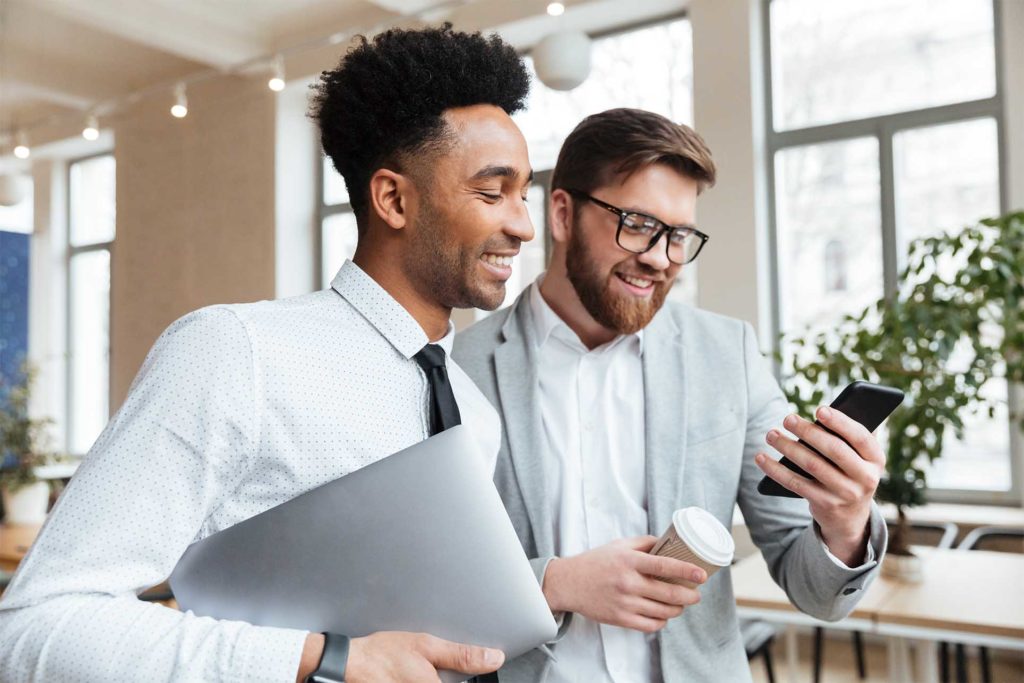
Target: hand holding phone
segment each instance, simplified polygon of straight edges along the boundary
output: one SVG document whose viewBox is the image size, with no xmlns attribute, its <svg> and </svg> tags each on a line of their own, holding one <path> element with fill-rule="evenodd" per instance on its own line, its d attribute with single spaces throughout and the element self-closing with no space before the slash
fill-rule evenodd
<svg viewBox="0 0 1024 683">
<path fill-rule="evenodd" d="M 855 381 L 846 387 L 832 403 L 830 407 L 844 414 L 858 422 L 872 432 L 901 404 L 904 397 L 903 391 L 890 387 L 861 381 Z M 761 494 L 796 498 L 800 496 L 784 487 L 774 480 L 766 476 L 759 483 L 757 489 Z M 808 473 L 784 456 L 779 462 L 797 474 L 809 480 L 814 480 Z M 801 439 L 799 443 L 820 456 L 821 453 Z M 815 424 L 834 435 L 836 433 L 820 425 L 816 419 Z"/>
</svg>

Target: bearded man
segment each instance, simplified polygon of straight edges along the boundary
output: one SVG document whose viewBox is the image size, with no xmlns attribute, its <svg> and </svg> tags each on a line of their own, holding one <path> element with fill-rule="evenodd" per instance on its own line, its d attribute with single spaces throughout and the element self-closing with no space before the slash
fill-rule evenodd
<svg viewBox="0 0 1024 683">
<path fill-rule="evenodd" d="M 501 413 L 504 430 L 494 479 L 554 614 L 563 619 L 558 642 L 505 663 L 499 681 L 669 682 L 750 680 L 727 567 L 710 577 L 696 565 L 647 553 L 679 507 L 701 506 L 728 527 L 737 503 L 772 575 L 798 609 L 824 620 L 839 620 L 851 611 L 875 575 L 886 544 L 886 527 L 872 499 L 885 463 L 878 442 L 866 429 L 836 411 L 818 410 L 817 419 L 847 442 L 792 414 L 748 324 L 665 300 L 681 268 L 693 261 L 711 238 L 695 227 L 697 196 L 715 182 L 715 168 L 705 142 L 691 129 L 644 110 L 616 109 L 586 118 L 565 141 L 553 173 L 549 224 L 553 246 L 549 268 L 513 305 L 457 335 L 454 357 Z M 763 452 L 765 439 L 775 449 L 819 476 L 818 483 L 805 483 Z M 755 490 L 764 473 L 805 498 L 764 497 Z M 823 453 L 816 455 L 776 429 L 779 424 Z M 657 575 L 699 583 L 697 589 L 658 580 Z"/>
</svg>

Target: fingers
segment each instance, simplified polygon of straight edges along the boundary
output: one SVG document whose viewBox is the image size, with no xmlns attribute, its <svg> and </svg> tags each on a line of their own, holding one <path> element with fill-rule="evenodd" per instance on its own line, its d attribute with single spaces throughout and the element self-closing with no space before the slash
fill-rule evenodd
<svg viewBox="0 0 1024 683">
<path fill-rule="evenodd" d="M 666 620 L 653 618 L 632 614 L 624 618 L 618 625 L 631 629 L 647 633 L 655 633 L 664 628 L 667 622 Z"/>
<path fill-rule="evenodd" d="M 759 468 L 770 478 L 788 490 L 806 499 L 810 502 L 827 502 L 832 496 L 820 484 L 797 474 L 764 453 L 758 453 L 755 457 L 755 461 Z"/>
<path fill-rule="evenodd" d="M 833 491 L 840 490 L 844 487 L 852 485 L 849 476 L 825 458 L 815 453 L 804 445 L 783 435 L 775 430 L 770 430 L 765 440 L 791 461 L 802 468 L 809 475 L 826 489 Z"/>
<path fill-rule="evenodd" d="M 869 457 L 864 458 L 841 438 L 795 415 L 789 415 L 784 421 L 784 426 L 807 444 L 819 451 L 821 455 L 774 430 L 769 432 L 767 440 L 774 447 L 800 466 L 825 487 L 844 500 L 854 496 L 862 495 L 865 490 L 874 492 L 880 479 L 883 467 L 876 461 L 881 451 L 876 439 L 862 426 L 842 415 L 848 421 L 858 426 L 867 436 L 867 441 L 860 443 Z M 831 418 L 842 414 L 837 411 L 827 410 Z M 884 455 L 880 458 L 884 464 Z"/>
<path fill-rule="evenodd" d="M 823 406 L 818 409 L 816 417 L 821 424 L 838 434 L 856 453 L 862 459 L 880 466 L 885 466 L 885 454 L 878 441 L 870 431 L 864 426 L 838 410 Z"/>
<path fill-rule="evenodd" d="M 649 535 L 642 536 L 623 539 L 623 541 L 628 548 L 646 553 L 650 551 L 658 540 L 657 537 Z"/>
<path fill-rule="evenodd" d="M 645 598 L 637 598 L 635 603 L 634 613 L 640 616 L 656 620 L 665 621 L 680 616 L 684 610 L 684 606 L 667 604 Z"/>
<path fill-rule="evenodd" d="M 703 583 L 707 578 L 706 572 L 696 565 L 675 558 L 651 555 L 637 555 L 635 568 L 641 573 L 651 577 L 661 577 L 691 581 L 698 584 Z"/>
<path fill-rule="evenodd" d="M 496 649 L 451 642 L 430 635 L 422 634 L 419 646 L 424 657 L 437 669 L 446 669 L 468 674 L 481 674 L 495 671 L 503 664 L 505 657 L 503 652 Z"/>
<path fill-rule="evenodd" d="M 694 605 L 700 602 L 700 592 L 694 588 L 671 583 L 648 577 L 644 577 L 640 590 L 643 597 L 666 605 L 682 607 Z"/>
</svg>

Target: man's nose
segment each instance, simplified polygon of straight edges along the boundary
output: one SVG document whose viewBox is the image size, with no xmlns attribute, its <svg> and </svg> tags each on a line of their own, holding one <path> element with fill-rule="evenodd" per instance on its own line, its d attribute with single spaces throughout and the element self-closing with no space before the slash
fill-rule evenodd
<svg viewBox="0 0 1024 683">
<path fill-rule="evenodd" d="M 532 240 L 535 235 L 535 230 L 527 207 L 525 201 L 518 201 L 517 208 L 512 217 L 508 221 L 505 227 L 504 232 L 509 235 L 516 237 L 524 242 Z"/>
<path fill-rule="evenodd" d="M 661 235 L 655 244 L 645 252 L 638 255 L 638 260 L 652 268 L 658 270 L 665 270 L 669 268 L 671 263 L 667 255 L 668 234 L 666 233 Z"/>
</svg>

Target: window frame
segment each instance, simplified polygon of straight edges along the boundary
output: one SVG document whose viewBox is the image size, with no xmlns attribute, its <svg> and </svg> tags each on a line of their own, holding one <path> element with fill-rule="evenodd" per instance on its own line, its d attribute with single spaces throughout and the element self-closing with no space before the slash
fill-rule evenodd
<svg viewBox="0 0 1024 683">
<path fill-rule="evenodd" d="M 72 213 L 73 209 L 72 170 L 75 165 L 108 156 L 115 160 L 115 202 L 116 200 L 116 157 L 113 150 L 106 150 L 80 157 L 69 159 L 64 168 L 67 197 L 65 210 L 66 244 L 64 263 L 65 275 L 65 298 L 64 315 L 66 360 L 64 367 L 65 405 L 66 424 L 64 431 L 64 450 L 74 457 L 82 457 L 86 453 L 72 453 L 71 448 L 75 433 L 74 414 L 74 385 L 73 374 L 74 336 L 72 308 L 72 261 L 76 256 L 101 251 L 107 251 L 110 264 L 110 291 L 108 295 L 108 336 L 107 401 L 106 412 L 109 420 L 111 406 L 110 389 L 112 382 L 112 367 L 109 361 L 112 354 L 111 333 L 115 312 L 112 304 L 114 273 L 113 262 L 116 237 L 116 218 L 114 239 L 80 246 L 72 246 L 71 239 Z"/>
<path fill-rule="evenodd" d="M 770 319 L 773 352 L 780 354 L 781 317 L 775 158 L 784 149 L 869 137 L 875 139 L 879 149 L 880 200 L 883 260 L 883 290 L 886 297 L 895 297 L 899 285 L 898 274 L 903 265 L 897 238 L 894 139 L 899 132 L 984 118 L 994 119 L 996 127 L 999 209 L 1004 215 L 1008 210 L 1009 180 L 1004 117 L 1003 34 L 1000 0 L 992 0 L 995 92 L 992 97 L 786 130 L 777 132 L 774 119 L 772 69 L 770 0 L 761 0 L 761 46 L 765 133 L 767 232 L 769 290 L 771 294 Z M 1020 505 L 1022 501 L 1021 464 L 1024 459 L 1022 440 L 1016 438 L 1014 421 L 1008 419 L 1006 427 L 1009 433 L 1010 487 L 1006 492 L 971 489 L 927 489 L 928 501 L 996 505 Z M 1010 415 L 1024 407 L 1017 391 L 1010 384 L 1007 398 Z M 781 364 L 776 360 L 775 373 L 781 377 Z"/>
</svg>

